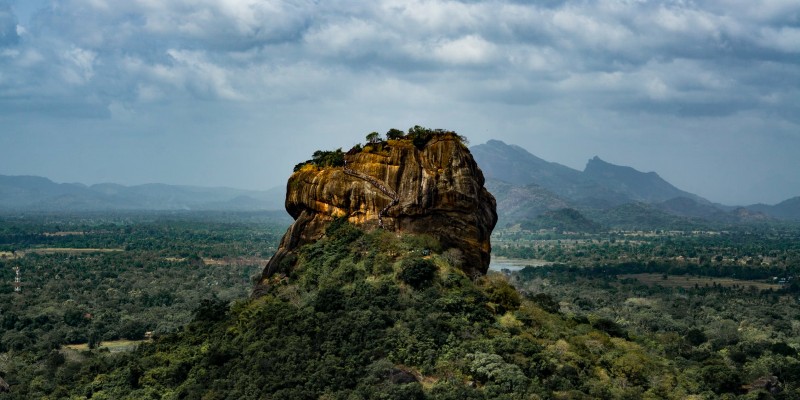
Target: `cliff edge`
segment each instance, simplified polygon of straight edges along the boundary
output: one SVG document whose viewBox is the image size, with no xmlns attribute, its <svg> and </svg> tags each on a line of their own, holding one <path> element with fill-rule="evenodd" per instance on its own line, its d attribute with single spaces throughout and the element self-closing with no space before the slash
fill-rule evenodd
<svg viewBox="0 0 800 400">
<path fill-rule="evenodd" d="M 455 248 L 463 252 L 465 262 L 462 269 L 468 276 L 474 277 L 486 274 L 490 259 L 490 236 L 497 220 L 495 199 L 484 186 L 484 177 L 460 136 L 452 132 L 414 127 L 405 135 L 395 130 L 389 132 L 387 141 L 377 140 L 374 133 L 371 142 L 362 148 L 359 144 L 348 152 L 317 152 L 314 161 L 299 164 L 288 181 L 285 207 L 295 221 L 285 234 L 278 250 L 264 269 L 259 285 L 266 285 L 272 275 L 290 272 L 296 260 L 292 250 L 323 237 L 327 224 L 336 219 L 345 218 L 348 222 L 366 229 L 383 229 L 395 232 L 432 235 L 441 243 L 444 249 Z"/>
</svg>

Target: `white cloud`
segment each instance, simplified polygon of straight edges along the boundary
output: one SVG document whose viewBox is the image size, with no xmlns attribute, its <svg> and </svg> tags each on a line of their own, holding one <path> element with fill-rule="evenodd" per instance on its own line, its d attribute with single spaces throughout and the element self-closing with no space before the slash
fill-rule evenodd
<svg viewBox="0 0 800 400">
<path fill-rule="evenodd" d="M 800 53 L 800 29 L 792 27 L 782 27 L 778 29 L 772 28 L 765 28 L 761 30 L 759 43 L 767 48 L 775 49 L 776 50 L 787 53 Z"/>
<path fill-rule="evenodd" d="M 518 46 L 509 49 L 508 61 L 512 64 L 523 70 L 527 70 L 541 72 L 550 72 L 565 68 L 564 61 L 561 53 L 552 48 L 546 47 L 522 46 Z"/>
<path fill-rule="evenodd" d="M 720 29 L 720 20 L 723 16 L 717 16 L 701 10 L 684 8 L 666 7 L 662 5 L 652 19 L 659 27 L 669 32 L 692 34 L 700 33 L 714 36 L 718 36 Z"/>
<path fill-rule="evenodd" d="M 433 56 L 439 61 L 448 64 L 477 64 L 486 63 L 492 61 L 495 50 L 495 46 L 478 35 L 470 35 L 453 40 L 449 40 L 434 44 L 432 50 Z"/>
<path fill-rule="evenodd" d="M 595 48 L 621 49 L 635 42 L 634 34 L 624 25 L 615 20 L 608 21 L 602 19 L 602 15 L 592 15 L 591 10 L 568 8 L 553 13 L 552 22 L 559 36 L 563 37 L 569 47 L 586 45 Z"/>
<path fill-rule="evenodd" d="M 381 1 L 383 14 L 387 21 L 394 19 L 402 24 L 409 33 L 442 35 L 457 34 L 466 29 L 471 30 L 479 30 L 485 26 L 485 19 L 480 16 L 484 14 L 486 4 L 481 2 L 473 3 L 466 3 L 455 1 L 439 1 L 417 0 L 408 1 L 398 0 Z"/>
<path fill-rule="evenodd" d="M 798 18 L 798 3 L 794 0 L 714 0 L 701 3 L 705 6 L 712 12 L 719 14 L 729 14 L 742 21 L 749 21 L 753 23 L 769 24 L 795 20 Z"/>
<path fill-rule="evenodd" d="M 350 18 L 342 21 L 333 21 L 314 28 L 304 35 L 304 39 L 310 50 L 321 55 L 348 57 L 360 56 L 374 51 L 381 52 L 381 46 L 386 45 L 392 46 L 395 36 L 373 23 L 355 18 Z"/>
<path fill-rule="evenodd" d="M 231 85 L 229 77 L 229 70 L 208 60 L 203 52 L 171 49 L 166 52 L 176 61 L 178 72 L 172 76 L 180 76 L 180 80 L 186 88 L 199 93 L 200 97 L 210 96 L 228 100 L 240 100 L 245 97 L 240 93 Z"/>
<path fill-rule="evenodd" d="M 79 48 L 72 48 L 62 52 L 61 56 L 64 63 L 62 69 L 62 76 L 66 83 L 73 85 L 77 85 L 84 84 L 90 81 L 94 74 L 94 65 L 97 55 L 95 52 Z"/>
<path fill-rule="evenodd" d="M 670 97 L 671 91 L 669 87 L 658 77 L 652 77 L 643 83 L 647 94 L 652 98 L 658 100 L 662 100 Z"/>
</svg>

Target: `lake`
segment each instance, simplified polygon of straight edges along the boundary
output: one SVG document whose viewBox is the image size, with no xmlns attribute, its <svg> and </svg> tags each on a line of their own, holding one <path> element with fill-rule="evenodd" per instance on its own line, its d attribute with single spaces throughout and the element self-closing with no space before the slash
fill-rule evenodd
<svg viewBox="0 0 800 400">
<path fill-rule="evenodd" d="M 506 269 L 512 271 L 518 271 L 526 267 L 539 267 L 554 264 L 551 262 L 538 259 L 520 259 L 500 257 L 492 257 L 490 263 L 489 270 L 499 271 Z"/>
</svg>

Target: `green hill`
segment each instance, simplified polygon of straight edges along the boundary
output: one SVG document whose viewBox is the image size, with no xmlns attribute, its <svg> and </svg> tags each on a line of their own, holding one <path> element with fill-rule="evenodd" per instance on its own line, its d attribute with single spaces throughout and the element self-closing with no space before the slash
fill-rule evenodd
<svg viewBox="0 0 800 400">
<path fill-rule="evenodd" d="M 466 261 L 449 252 L 437 253 L 438 244 L 427 236 L 397 235 L 378 230 L 367 233 L 349 224 L 337 222 L 329 226 L 323 239 L 300 248 L 297 266 L 289 276 L 274 276 L 266 295 L 232 305 L 205 300 L 195 312 L 195 320 L 178 333 L 162 336 L 155 343 L 140 346 L 134 353 L 91 353 L 84 361 L 69 360 L 42 367 L 42 379 L 51 379 L 55 387 L 51 398 L 133 399 L 407 399 L 682 398 L 703 388 L 694 377 L 682 377 L 680 368 L 661 356 L 659 350 L 631 340 L 623 329 L 611 320 L 562 315 L 547 296 L 522 296 L 500 274 L 490 275 L 472 282 L 457 266 Z M 17 387 L 11 398 L 28 398 L 32 384 Z"/>
<path fill-rule="evenodd" d="M 495 196 L 497 203 L 497 208 L 503 212 L 497 216 L 499 217 L 498 226 L 504 226 L 507 224 L 513 224 L 523 219 L 531 219 L 549 211 L 553 211 L 569 207 L 570 204 L 553 193 L 537 185 L 532 184 L 526 185 L 514 185 L 500 180 L 492 179 L 487 179 L 486 184 L 487 189 Z"/>
<path fill-rule="evenodd" d="M 555 230 L 559 232 L 573 232 L 594 233 L 598 232 L 601 228 L 599 224 L 587 218 L 577 210 L 570 208 L 564 208 L 559 210 L 549 211 L 542 214 L 531 220 L 526 220 L 521 223 L 521 227 L 530 231 L 545 230 Z"/>
</svg>

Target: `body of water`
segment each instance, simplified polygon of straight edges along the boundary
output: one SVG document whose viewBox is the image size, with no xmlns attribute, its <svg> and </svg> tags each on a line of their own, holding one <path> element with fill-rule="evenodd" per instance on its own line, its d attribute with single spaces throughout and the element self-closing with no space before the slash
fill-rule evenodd
<svg viewBox="0 0 800 400">
<path fill-rule="evenodd" d="M 506 269 L 512 271 L 518 271 L 526 267 L 539 267 L 553 264 L 552 263 L 544 260 L 534 259 L 517 259 L 501 257 L 492 257 L 490 263 L 489 270 L 499 271 Z"/>
</svg>

